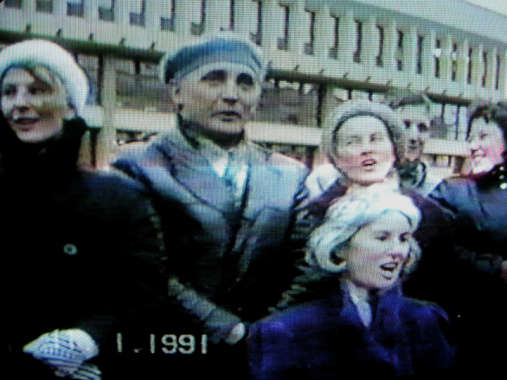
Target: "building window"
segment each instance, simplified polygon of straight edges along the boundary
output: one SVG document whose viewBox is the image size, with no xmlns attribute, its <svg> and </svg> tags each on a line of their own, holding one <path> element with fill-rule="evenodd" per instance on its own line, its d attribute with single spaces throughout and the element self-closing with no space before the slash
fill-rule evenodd
<svg viewBox="0 0 507 380">
<path fill-rule="evenodd" d="M 481 82 L 481 86 L 484 87 L 486 86 L 486 80 L 488 73 L 488 56 L 486 51 L 483 51 L 482 58 L 482 71 Z"/>
<path fill-rule="evenodd" d="M 278 49 L 283 50 L 287 50 L 288 48 L 288 42 L 290 13 L 290 9 L 288 5 L 281 5 L 280 7 L 282 8 L 283 12 L 283 36 L 282 38 L 278 38 L 278 43 L 277 45 Z"/>
<path fill-rule="evenodd" d="M 435 68 L 435 72 L 434 75 L 436 78 L 440 78 L 440 67 L 441 47 L 441 41 L 440 39 L 436 39 L 436 43 L 435 45 L 436 47 L 434 55 Z"/>
<path fill-rule="evenodd" d="M 498 90 L 499 90 L 500 82 L 500 75 L 501 63 L 501 59 L 500 55 L 497 54 L 496 57 L 496 66 L 495 85 L 495 89 Z"/>
<path fill-rule="evenodd" d="M 332 58 L 336 59 L 338 55 L 339 43 L 339 21 L 340 21 L 339 17 L 332 15 L 331 16 L 334 21 L 334 37 L 333 46 L 330 50 L 329 54 L 330 58 Z"/>
<path fill-rule="evenodd" d="M 309 42 L 305 44 L 304 49 L 305 54 L 312 55 L 313 55 L 314 51 L 315 30 L 315 26 L 316 14 L 315 12 L 309 11 L 305 11 L 309 14 L 310 18 L 309 32 L 310 40 Z"/>
<path fill-rule="evenodd" d="M 258 45 L 261 45 L 262 37 L 262 2 L 258 0 L 251 0 L 257 4 L 257 30 L 255 34 L 251 33 L 250 38 L 251 40 Z"/>
<path fill-rule="evenodd" d="M 398 71 L 402 71 L 403 69 L 403 59 L 402 61 L 403 53 L 404 39 L 404 35 L 403 31 L 399 30 L 397 30 L 397 41 L 396 62 L 396 66 Z"/>
<path fill-rule="evenodd" d="M 417 35 L 417 50 L 416 55 L 417 53 L 416 60 L 416 73 L 421 75 L 422 71 L 422 55 L 424 36 L 422 35 Z"/>
<path fill-rule="evenodd" d="M 470 84 L 471 84 L 472 70 L 472 49 L 471 46 L 468 50 L 468 54 L 467 59 L 468 63 L 467 74 L 467 83 Z"/>
<path fill-rule="evenodd" d="M 38 12 L 49 13 L 53 13 L 53 1 L 51 0 L 37 0 L 36 3 L 36 11 Z"/>
<path fill-rule="evenodd" d="M 10 8 L 14 8 L 21 9 L 22 7 L 22 0 L 5 0 L 5 6 Z"/>
<path fill-rule="evenodd" d="M 85 0 L 69 0 L 71 1 L 67 1 L 67 16 L 83 17 L 84 15 L 84 6 L 83 1 Z"/>
<path fill-rule="evenodd" d="M 114 12 L 115 0 L 100 0 L 99 3 L 99 19 L 104 21 L 113 22 L 114 22 Z"/>
<path fill-rule="evenodd" d="M 140 6 L 139 13 L 134 12 L 130 12 L 129 17 L 129 21 L 131 25 L 143 26 L 144 28 L 145 24 L 145 9 L 146 5 L 145 0 L 137 0 L 140 1 Z"/>
<path fill-rule="evenodd" d="M 361 58 L 362 38 L 362 22 L 358 20 L 355 20 L 356 30 L 356 49 L 353 55 L 353 61 L 357 63 L 361 63 Z"/>
<path fill-rule="evenodd" d="M 201 0 L 200 19 L 200 23 L 198 24 L 192 22 L 191 27 L 191 31 L 192 35 L 196 35 L 197 36 L 201 35 L 204 31 L 204 27 L 206 20 L 206 4 L 205 0 Z"/>
<path fill-rule="evenodd" d="M 453 42 L 452 46 L 451 61 L 451 79 L 452 81 L 456 81 L 457 77 L 457 64 L 458 66 L 457 58 L 458 46 L 456 42 Z"/>
<path fill-rule="evenodd" d="M 230 11 L 229 16 L 230 14 L 229 21 L 229 28 L 232 32 L 235 28 L 235 0 L 230 0 Z"/>
<path fill-rule="evenodd" d="M 385 36 L 384 35 L 384 27 L 380 25 L 376 25 L 377 29 L 379 38 L 379 47 L 378 54 L 376 57 L 376 65 L 380 67 L 383 67 L 383 56 L 384 40 Z"/>
<path fill-rule="evenodd" d="M 161 24 L 161 30 L 175 31 L 174 30 L 174 19 L 175 11 L 176 7 L 175 0 L 171 0 L 168 7 L 164 8 L 164 15 L 168 16 L 170 17 L 166 17 L 162 16 L 160 20 Z"/>
</svg>

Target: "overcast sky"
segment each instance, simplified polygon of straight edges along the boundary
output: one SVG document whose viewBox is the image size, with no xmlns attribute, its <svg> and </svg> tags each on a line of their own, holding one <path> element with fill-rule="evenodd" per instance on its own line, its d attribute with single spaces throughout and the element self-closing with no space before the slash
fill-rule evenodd
<svg viewBox="0 0 507 380">
<path fill-rule="evenodd" d="M 491 9 L 500 13 L 507 15 L 507 0 L 466 0 L 464 1 L 478 5 L 482 7 Z"/>
</svg>

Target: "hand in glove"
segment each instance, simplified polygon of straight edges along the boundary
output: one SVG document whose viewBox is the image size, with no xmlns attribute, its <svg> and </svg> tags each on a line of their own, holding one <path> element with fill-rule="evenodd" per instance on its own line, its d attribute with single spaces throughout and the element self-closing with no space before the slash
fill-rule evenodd
<svg viewBox="0 0 507 380">
<path fill-rule="evenodd" d="M 91 337 L 85 331 L 78 329 L 70 329 L 66 330 L 56 330 L 42 335 L 38 338 L 24 346 L 23 351 L 44 362 L 55 369 L 55 375 L 62 377 L 68 376 L 78 379 L 100 379 L 100 372 L 96 366 L 84 362 L 92 358 L 98 354 L 98 347 Z"/>
</svg>

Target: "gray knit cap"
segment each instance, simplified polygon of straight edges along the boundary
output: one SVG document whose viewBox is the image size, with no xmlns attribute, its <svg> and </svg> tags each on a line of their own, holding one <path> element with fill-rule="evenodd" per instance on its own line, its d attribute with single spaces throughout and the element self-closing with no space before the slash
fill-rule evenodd
<svg viewBox="0 0 507 380">
<path fill-rule="evenodd" d="M 381 120 L 386 126 L 393 145 L 397 161 L 403 159 L 405 151 L 405 141 L 404 124 L 400 117 L 387 105 L 373 102 L 368 100 L 361 99 L 357 100 L 351 100 L 341 104 L 328 114 L 324 121 L 324 128 L 321 139 L 321 150 L 327 155 L 331 162 L 335 162 L 336 150 L 336 133 L 346 120 L 356 116 L 372 116 Z"/>
</svg>

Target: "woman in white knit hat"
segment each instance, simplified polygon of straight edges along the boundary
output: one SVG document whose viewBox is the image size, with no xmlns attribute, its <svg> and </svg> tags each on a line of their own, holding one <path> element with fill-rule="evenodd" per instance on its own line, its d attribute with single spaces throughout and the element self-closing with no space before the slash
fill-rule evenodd
<svg viewBox="0 0 507 380">
<path fill-rule="evenodd" d="M 3 307 L 7 328 L 5 346 L 8 354 L 8 370 L 11 376 L 42 379 L 60 377 L 96 379 L 102 377 L 99 367 L 107 374 L 109 348 L 117 333 L 130 317 L 129 311 L 136 310 L 163 292 L 160 255 L 161 247 L 156 215 L 140 186 L 114 173 L 107 174 L 80 168 L 76 163 L 86 124 L 79 116 L 86 101 L 89 87 L 87 77 L 70 53 L 56 44 L 45 40 L 30 40 L 8 46 L 0 52 L 0 200 L 2 204 L 2 215 L 8 222 L 2 232 L 3 275 L 4 287 Z"/>
</svg>

